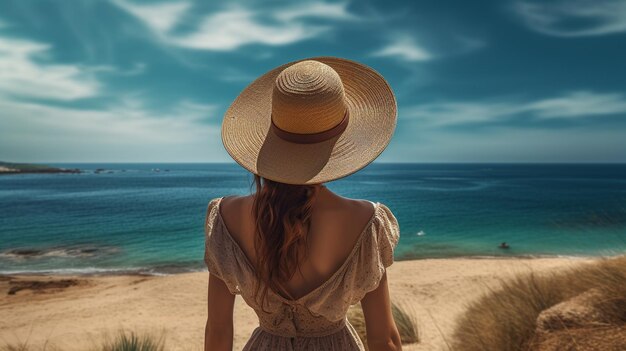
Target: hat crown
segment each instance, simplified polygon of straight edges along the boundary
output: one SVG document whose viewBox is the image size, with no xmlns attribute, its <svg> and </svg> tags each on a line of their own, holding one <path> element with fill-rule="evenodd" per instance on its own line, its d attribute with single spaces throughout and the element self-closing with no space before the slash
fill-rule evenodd
<svg viewBox="0 0 626 351">
<path fill-rule="evenodd" d="M 321 62 L 313 60 L 305 60 L 294 64 L 283 70 L 276 78 L 272 96 L 272 121 L 279 128 L 290 133 L 305 134 L 313 134 L 327 131 L 341 123 L 346 113 L 345 91 L 339 74 L 331 67 Z"/>
</svg>

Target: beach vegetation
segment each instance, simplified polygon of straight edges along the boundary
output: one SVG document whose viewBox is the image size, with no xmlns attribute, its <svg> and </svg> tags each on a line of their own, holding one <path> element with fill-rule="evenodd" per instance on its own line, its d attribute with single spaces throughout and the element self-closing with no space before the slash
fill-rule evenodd
<svg viewBox="0 0 626 351">
<path fill-rule="evenodd" d="M 393 317 L 399 333 L 402 344 L 410 344 L 419 342 L 420 339 L 418 325 L 416 318 L 416 314 L 405 305 L 392 302 L 391 308 Z M 365 319 L 361 308 L 359 304 L 351 306 L 348 312 L 348 320 L 357 332 L 367 351 L 367 340 Z"/>
<path fill-rule="evenodd" d="M 573 350 L 608 349 L 597 344 L 591 348 L 585 348 L 582 344 L 588 344 L 597 335 L 597 343 L 608 342 L 614 347 L 626 346 L 626 256 L 611 258 L 604 258 L 596 262 L 542 274 L 531 272 L 517 275 L 501 281 L 498 289 L 490 289 L 480 298 L 470 303 L 463 315 L 457 321 L 457 325 L 452 337 L 451 349 L 457 351 L 522 350 Z"/>
<path fill-rule="evenodd" d="M 134 331 L 131 331 L 120 329 L 112 339 L 107 336 L 106 335 L 99 348 L 97 346 L 94 351 L 165 351 L 165 333 L 161 333 L 157 336 L 152 334 L 147 333 L 141 334 Z"/>
<path fill-rule="evenodd" d="M 63 350 L 53 345 L 46 342 L 39 347 L 35 347 L 27 342 L 29 341 L 23 341 L 19 340 L 19 341 L 13 343 L 9 343 L 5 342 L 5 344 L 0 347 L 0 351 L 59 351 Z"/>
<path fill-rule="evenodd" d="M 158 336 L 147 333 L 139 333 L 122 329 L 119 329 L 116 334 L 112 337 L 107 333 L 104 334 L 101 342 L 96 344 L 89 350 L 94 351 L 165 351 L 165 333 L 159 333 Z M 20 340 L 9 344 L 6 340 L 4 345 L 0 346 L 0 351 L 62 351 L 63 349 L 53 344 L 46 340 L 43 345 L 37 346 L 30 344 L 28 339 L 24 341 Z"/>
</svg>

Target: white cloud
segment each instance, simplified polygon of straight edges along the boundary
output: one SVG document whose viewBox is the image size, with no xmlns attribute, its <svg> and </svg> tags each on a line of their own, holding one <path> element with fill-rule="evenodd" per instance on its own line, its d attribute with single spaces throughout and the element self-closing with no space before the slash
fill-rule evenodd
<svg viewBox="0 0 626 351">
<path fill-rule="evenodd" d="M 44 98 L 58 100 L 72 100 L 94 96 L 98 93 L 99 87 L 98 83 L 89 71 L 76 65 L 45 63 L 45 59 L 50 49 L 49 45 L 28 40 L 0 37 L 0 94 L 5 94 L 22 97 L 37 98 Z"/>
<path fill-rule="evenodd" d="M 576 91 L 555 97 L 537 100 L 525 101 L 517 101 L 506 99 L 500 101 L 480 102 L 440 102 L 411 107 L 401 114 L 407 117 L 421 119 L 425 122 L 436 126 L 451 125 L 455 124 L 496 121 L 500 118 L 506 118 L 522 114 L 526 114 L 536 119 L 548 119 L 577 118 L 593 116 L 626 113 L 626 94 L 618 93 L 596 93 L 588 91 Z"/>
<path fill-rule="evenodd" d="M 403 61 L 410 62 L 428 61 L 445 56 L 465 54 L 483 48 L 487 45 L 486 41 L 482 39 L 459 34 L 450 36 L 446 40 L 448 43 L 447 47 L 441 47 L 435 51 L 426 48 L 417 41 L 413 35 L 404 32 L 388 36 L 387 44 L 380 49 L 371 53 L 370 56 L 377 57 L 388 57 Z"/>
<path fill-rule="evenodd" d="M 275 11 L 274 17 L 282 21 L 286 22 L 308 17 L 331 19 L 350 20 L 358 19 L 358 17 L 351 13 L 347 9 L 348 2 L 340 3 L 333 3 L 316 2 L 312 3 L 305 3 L 297 7 L 286 8 Z"/>
<path fill-rule="evenodd" d="M 256 12 L 241 8 L 234 8 L 226 11 L 216 13 L 205 18 L 195 33 L 180 37 L 170 37 L 169 42 L 188 48 L 222 51 L 232 50 L 244 45 L 251 44 L 280 45 L 288 44 L 314 37 L 330 28 L 326 26 L 320 26 L 306 25 L 302 23 L 289 21 L 272 24 L 259 23 Z"/>
<path fill-rule="evenodd" d="M 184 14 L 188 11 L 192 4 L 186 2 L 166 3 L 160 3 L 137 5 L 127 1 L 115 0 L 114 3 L 131 14 L 145 22 L 149 27 L 154 28 L 157 33 L 164 34 L 170 31 L 177 23 Z"/>
<path fill-rule="evenodd" d="M 389 43 L 381 49 L 371 54 L 371 56 L 380 57 L 394 57 L 404 61 L 426 61 L 432 59 L 433 55 L 425 49 L 418 45 L 413 38 L 407 35 L 398 35 L 391 38 Z"/>
<path fill-rule="evenodd" d="M 588 116 L 626 113 L 626 94 L 616 93 L 611 93 L 601 94 L 585 91 L 579 91 L 560 97 L 542 100 L 530 104 L 526 107 L 531 111 L 535 112 L 537 116 L 546 118 L 577 117 L 584 117 Z"/>
<path fill-rule="evenodd" d="M 515 11 L 531 29 L 544 34 L 560 37 L 572 37 L 595 36 L 626 32 L 626 1 L 620 0 L 560 0 L 553 3 L 521 1 L 517 2 L 514 7 Z"/>
<path fill-rule="evenodd" d="M 512 103 L 500 102 L 479 103 L 477 102 L 438 102 L 436 103 L 429 103 L 417 106 L 410 107 L 399 114 L 412 118 L 418 118 L 432 125 L 448 125 L 469 122 L 486 122 L 500 117 L 513 115 L 521 112 L 520 107 Z"/>
<path fill-rule="evenodd" d="M 195 102 L 188 100 L 182 100 L 173 110 L 173 116 L 184 116 L 181 118 L 193 122 L 199 122 L 208 120 L 209 117 L 211 117 L 217 121 L 221 120 L 221 116 L 216 116 L 217 110 L 217 106 L 212 104 L 203 104 Z M 220 123 L 214 123 L 217 125 Z"/>
<path fill-rule="evenodd" d="M 200 104 L 190 101 L 182 101 L 170 111 L 156 114 L 148 112 L 141 101 L 132 96 L 125 98 L 117 105 L 101 110 L 51 106 L 35 103 L 0 100 L 0 109 L 3 113 L 3 127 L 0 131 L 0 159 L 29 160 L 82 161 L 198 161 L 215 155 L 221 148 L 220 129 L 219 124 L 207 124 L 206 119 L 215 118 L 216 106 Z"/>
<path fill-rule="evenodd" d="M 20 161 L 52 160 L 59 161 L 195 161 L 214 157 L 222 151 L 219 123 L 208 123 L 209 119 L 214 118 L 218 107 L 185 100 L 181 101 L 168 111 L 151 112 L 137 96 L 107 90 L 96 78 L 96 74 L 104 73 L 128 76 L 144 73 L 146 67 L 145 63 L 137 62 L 126 70 L 107 65 L 88 66 L 56 63 L 52 62 L 51 45 L 24 39 L 7 38 L 0 35 L 0 158 Z M 71 105 L 74 100 L 97 97 L 105 93 L 109 99 L 118 97 L 117 103 L 103 108 L 82 108 Z M 39 99 L 63 101 L 61 105 L 38 101 Z"/>
<path fill-rule="evenodd" d="M 327 22 L 356 19 L 356 16 L 348 12 L 346 3 L 306 2 L 279 8 L 254 9 L 233 5 L 212 13 L 205 15 L 194 30 L 189 33 L 170 33 L 189 9 L 188 5 L 184 6 L 180 4 L 172 10 L 173 4 L 165 3 L 146 5 L 131 4 L 126 0 L 116 0 L 116 4 L 145 23 L 148 28 L 162 41 L 169 44 L 187 48 L 218 51 L 226 51 L 233 50 L 248 44 L 274 45 L 285 45 L 316 37 L 332 29 L 331 24 L 313 24 L 305 19 L 323 20 Z"/>
<path fill-rule="evenodd" d="M 134 76 L 143 74 L 146 70 L 147 66 L 145 63 L 139 62 L 135 62 L 130 68 L 126 69 L 121 68 L 114 66 L 108 65 L 104 65 L 83 67 L 84 71 L 94 72 L 96 73 L 101 72 L 114 74 L 122 76 Z"/>
</svg>

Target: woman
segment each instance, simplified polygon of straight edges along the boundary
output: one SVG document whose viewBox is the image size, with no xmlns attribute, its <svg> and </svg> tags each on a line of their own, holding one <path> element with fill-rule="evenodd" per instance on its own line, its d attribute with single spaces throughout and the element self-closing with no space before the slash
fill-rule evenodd
<svg viewBox="0 0 626 351">
<path fill-rule="evenodd" d="M 393 253 L 399 238 L 399 224 L 391 211 L 384 203 L 344 198 L 329 190 L 323 183 L 350 175 L 373 161 L 388 145 L 396 125 L 396 102 L 392 90 L 382 76 L 369 67 L 353 61 L 332 57 L 318 57 L 288 63 L 269 71 L 245 88 L 226 112 L 222 126 L 222 141 L 231 157 L 255 176 L 256 193 L 246 196 L 230 196 L 213 199 L 208 205 L 205 223 L 205 262 L 210 273 L 208 288 L 208 316 L 205 334 L 205 350 L 231 350 L 233 342 L 233 311 L 235 295 L 239 294 L 258 316 L 259 322 L 243 350 L 364 350 L 364 346 L 346 316 L 349 306 L 360 302 L 364 313 L 369 350 L 401 350 L 400 338 L 391 313 L 386 268 L 393 263 Z"/>
</svg>

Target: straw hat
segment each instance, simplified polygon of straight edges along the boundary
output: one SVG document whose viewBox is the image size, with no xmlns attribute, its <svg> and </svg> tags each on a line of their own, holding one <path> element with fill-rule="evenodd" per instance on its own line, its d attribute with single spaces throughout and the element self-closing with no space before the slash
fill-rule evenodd
<svg viewBox="0 0 626 351">
<path fill-rule="evenodd" d="M 235 161 L 251 172 L 271 180 L 291 184 L 318 184 L 344 177 L 361 169 L 378 157 L 387 146 L 395 130 L 397 117 L 397 105 L 393 92 L 384 78 L 370 67 L 350 60 L 333 57 L 315 57 L 291 62 L 277 67 L 262 75 L 245 88 L 226 111 L 222 125 L 222 141 L 226 150 Z"/>
</svg>

